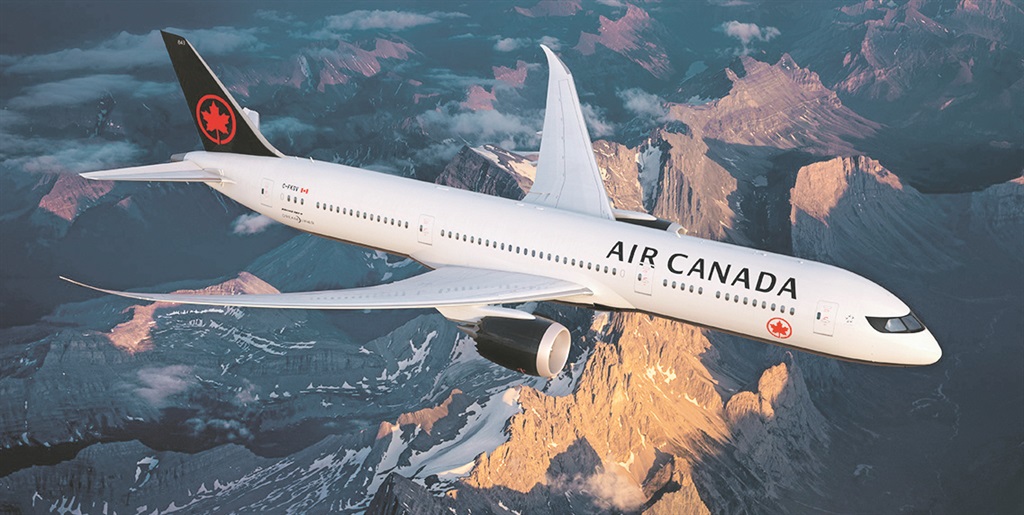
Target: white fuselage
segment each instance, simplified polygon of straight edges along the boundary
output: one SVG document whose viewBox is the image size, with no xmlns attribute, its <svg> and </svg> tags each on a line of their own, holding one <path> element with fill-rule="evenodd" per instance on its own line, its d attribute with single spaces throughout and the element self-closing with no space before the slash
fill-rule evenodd
<svg viewBox="0 0 1024 515">
<path fill-rule="evenodd" d="M 432 268 L 450 265 L 526 273 L 569 281 L 589 288 L 593 295 L 564 298 L 564 302 L 625 310 L 636 310 L 715 328 L 755 339 L 855 361 L 905 365 L 934 363 L 942 353 L 929 331 L 901 334 L 880 333 L 864 317 L 901 317 L 911 310 L 891 293 L 867 279 L 829 265 L 542 206 L 496 197 L 345 166 L 296 158 L 267 158 L 193 151 L 184 158 L 210 170 L 218 170 L 229 182 L 210 185 L 236 201 L 281 223 L 303 231 L 409 257 Z"/>
</svg>

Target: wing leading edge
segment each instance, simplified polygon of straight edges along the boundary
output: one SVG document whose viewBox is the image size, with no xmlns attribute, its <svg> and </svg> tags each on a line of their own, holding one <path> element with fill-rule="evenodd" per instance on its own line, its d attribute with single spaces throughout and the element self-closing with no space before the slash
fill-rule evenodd
<svg viewBox="0 0 1024 515">
<path fill-rule="evenodd" d="M 524 200 L 533 204 L 544 205 L 608 219 L 615 219 L 593 152 L 592 144 L 586 127 L 572 75 L 567 68 L 548 47 L 541 45 L 547 57 L 549 70 L 549 79 L 544 123 L 540 152 L 537 165 L 535 182 Z"/>
<path fill-rule="evenodd" d="M 143 293 L 111 290 L 95 287 L 62 277 L 64 281 L 105 293 L 138 300 L 187 304 L 290 309 L 335 309 L 342 310 L 377 309 L 440 308 L 483 306 L 497 304 L 551 300 L 566 297 L 591 294 L 590 289 L 565 281 L 526 274 L 460 267 L 445 267 L 403 280 L 376 286 L 338 290 L 268 294 L 217 295 L 205 294 Z"/>
</svg>

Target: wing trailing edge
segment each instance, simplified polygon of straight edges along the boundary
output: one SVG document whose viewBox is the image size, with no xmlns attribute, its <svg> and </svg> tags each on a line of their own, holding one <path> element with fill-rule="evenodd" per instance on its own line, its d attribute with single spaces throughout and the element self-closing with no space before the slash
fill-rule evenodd
<svg viewBox="0 0 1024 515">
<path fill-rule="evenodd" d="M 289 309 L 319 309 L 342 310 L 378 309 L 445 308 L 463 307 L 478 310 L 485 305 L 551 300 L 593 294 L 589 289 L 570 282 L 527 274 L 461 267 L 445 267 L 403 280 L 376 286 L 349 289 L 269 294 L 246 294 L 234 295 L 126 292 L 100 288 L 62 277 L 67 282 L 104 293 L 138 300 L 186 304 Z M 465 311 L 456 309 L 450 313 L 461 313 Z"/>
</svg>

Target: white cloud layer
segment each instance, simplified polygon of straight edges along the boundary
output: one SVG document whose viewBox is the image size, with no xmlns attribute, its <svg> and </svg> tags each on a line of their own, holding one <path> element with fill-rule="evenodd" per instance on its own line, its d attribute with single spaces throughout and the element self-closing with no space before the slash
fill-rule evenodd
<svg viewBox="0 0 1024 515">
<path fill-rule="evenodd" d="M 232 233 L 238 235 L 248 235 L 260 233 L 264 231 L 276 222 L 268 217 L 258 213 L 248 213 L 240 216 L 232 222 Z"/>
<path fill-rule="evenodd" d="M 163 407 L 169 397 L 186 391 L 192 385 L 192 367 L 184 365 L 171 365 L 164 367 L 155 367 L 143 368 L 137 372 L 137 377 L 142 386 L 136 389 L 136 393 L 155 407 Z"/>
<path fill-rule="evenodd" d="M 767 42 L 782 34 L 776 27 L 760 27 L 756 24 L 752 23 L 743 23 L 736 20 L 732 20 L 724 23 L 718 28 L 728 36 L 735 38 L 741 42 L 742 50 L 738 52 L 741 56 L 749 53 L 751 43 L 756 42 Z"/>
<path fill-rule="evenodd" d="M 160 33 L 156 30 L 140 35 L 122 32 L 110 39 L 88 48 L 73 48 L 45 54 L 22 56 L 0 55 L 0 63 L 4 64 L 3 74 L 24 74 L 62 72 L 80 70 L 98 72 L 127 70 L 140 67 L 163 66 L 167 65 L 167 53 Z M 186 37 L 204 56 L 224 54 L 242 49 L 261 50 L 264 46 L 257 37 L 256 29 L 241 29 L 230 27 L 215 27 L 210 29 L 188 30 L 168 29 L 172 32 Z"/>
<path fill-rule="evenodd" d="M 405 11 L 383 10 L 358 10 L 341 15 L 327 16 L 325 28 L 328 31 L 371 30 L 382 30 L 399 31 L 420 26 L 437 23 L 443 19 L 465 17 L 465 14 L 458 13 L 433 12 L 426 14 Z"/>
<path fill-rule="evenodd" d="M 34 85 L 23 90 L 22 94 L 9 100 L 7 104 L 10 108 L 20 110 L 47 107 L 57 107 L 75 105 L 96 101 L 109 95 L 129 94 L 138 98 L 168 95 L 176 91 L 178 87 L 172 83 L 162 83 L 138 80 L 129 75 L 117 74 L 99 74 Z"/>
<path fill-rule="evenodd" d="M 665 121 L 668 117 L 668 111 L 665 106 L 665 101 L 659 96 L 646 92 L 639 88 L 632 88 L 617 92 L 617 96 L 622 100 L 626 109 L 636 116 L 643 118 L 648 118 L 654 121 L 659 122 Z"/>
</svg>

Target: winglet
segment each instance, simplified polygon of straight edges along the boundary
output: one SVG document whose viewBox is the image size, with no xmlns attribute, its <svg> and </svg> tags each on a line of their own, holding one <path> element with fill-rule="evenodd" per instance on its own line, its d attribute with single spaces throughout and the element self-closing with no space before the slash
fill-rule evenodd
<svg viewBox="0 0 1024 515">
<path fill-rule="evenodd" d="M 593 152 L 592 144 L 583 116 L 572 74 L 562 61 L 546 45 L 540 45 L 548 59 L 549 77 L 545 116 L 535 182 L 524 200 L 531 203 L 550 206 L 603 218 L 615 219 Z"/>
</svg>

